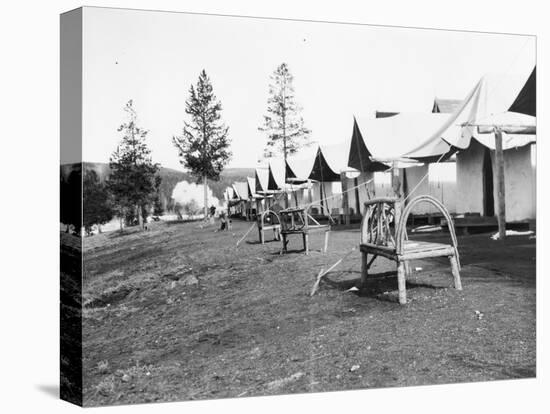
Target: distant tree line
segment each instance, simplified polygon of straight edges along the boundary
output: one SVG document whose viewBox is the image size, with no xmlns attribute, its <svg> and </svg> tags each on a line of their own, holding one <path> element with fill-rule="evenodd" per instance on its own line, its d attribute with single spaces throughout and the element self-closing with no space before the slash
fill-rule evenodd
<svg viewBox="0 0 550 414">
<path fill-rule="evenodd" d="M 152 214 L 157 216 L 163 214 L 163 204 L 160 196 L 161 178 L 159 174 L 159 164 L 153 163 L 148 146 L 145 141 L 148 131 L 137 125 L 137 114 L 130 99 L 124 109 L 129 119 L 117 129 L 122 133 L 122 139 L 110 158 L 110 174 L 103 183 L 94 169 L 83 170 L 80 166 L 69 173 L 66 179 L 61 178 L 61 222 L 67 225 L 66 232 L 72 227 L 77 234 L 83 226 L 85 234 L 91 234 L 95 225 L 100 233 L 101 226 L 115 217 L 119 218 L 121 232 L 125 226 L 138 224 L 143 230 L 148 217 Z"/>
<path fill-rule="evenodd" d="M 137 114 L 133 105 L 133 100 L 129 100 L 124 108 L 129 118 L 117 130 L 123 135 L 120 143 L 112 154 L 109 161 L 110 173 L 104 183 L 94 170 L 72 171 L 66 181 L 62 179 L 62 201 L 61 222 L 67 224 L 67 232 L 72 224 L 77 233 L 83 227 L 87 234 L 91 234 L 95 225 L 100 233 L 101 226 L 116 217 L 120 220 L 120 230 L 123 231 L 124 226 L 137 224 L 144 229 L 149 215 L 162 215 L 164 208 L 173 209 L 180 214 L 194 215 L 200 210 L 195 200 L 181 205 L 161 197 L 162 179 L 159 173 L 160 165 L 152 161 L 151 152 L 146 143 L 148 131 L 140 127 L 137 122 Z M 189 121 L 184 121 L 183 134 L 172 139 L 179 155 L 181 164 L 204 186 L 204 214 L 206 218 L 215 207 L 208 208 L 208 180 L 219 181 L 221 172 L 228 162 L 231 156 L 228 128 L 221 120 L 221 103 L 214 94 L 212 84 L 204 69 L 200 74 L 196 85 L 190 85 L 189 96 L 185 103 L 185 112 L 189 117 Z M 79 208 L 64 208 L 63 194 L 82 194 L 82 216 Z"/>
</svg>

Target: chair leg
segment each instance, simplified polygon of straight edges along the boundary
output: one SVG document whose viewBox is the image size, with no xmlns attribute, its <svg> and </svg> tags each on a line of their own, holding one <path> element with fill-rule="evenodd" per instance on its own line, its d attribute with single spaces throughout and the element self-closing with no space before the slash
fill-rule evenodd
<svg viewBox="0 0 550 414">
<path fill-rule="evenodd" d="M 265 235 L 263 230 L 260 231 L 261 244 L 265 244 Z"/>
<path fill-rule="evenodd" d="M 328 248 L 328 244 L 329 234 L 331 232 L 327 231 L 325 233 L 324 244 L 324 248 L 323 253 L 326 253 Z"/>
<path fill-rule="evenodd" d="M 362 252 L 361 269 L 361 286 L 364 287 L 366 286 L 368 277 L 368 253 L 366 252 Z"/>
<path fill-rule="evenodd" d="M 305 233 L 303 235 L 303 239 L 305 254 L 308 255 L 309 253 L 309 235 Z"/>
<path fill-rule="evenodd" d="M 405 274 L 406 276 L 410 276 L 412 271 L 411 269 L 410 260 L 409 262 L 408 260 L 404 262 L 405 270 Z"/>
<path fill-rule="evenodd" d="M 462 288 L 459 270 L 457 260 L 455 256 L 450 256 L 449 259 L 450 259 L 452 274 L 453 274 L 454 282 L 455 289 L 460 290 L 462 290 Z"/>
<path fill-rule="evenodd" d="M 399 299 L 399 303 L 403 305 L 407 303 L 406 294 L 406 285 L 405 270 L 405 266 L 403 262 L 402 261 L 398 261 L 397 268 L 398 290 Z"/>
<path fill-rule="evenodd" d="M 283 250 L 286 254 L 287 250 L 287 241 L 286 234 L 284 234 L 282 235 L 283 241 Z"/>
</svg>

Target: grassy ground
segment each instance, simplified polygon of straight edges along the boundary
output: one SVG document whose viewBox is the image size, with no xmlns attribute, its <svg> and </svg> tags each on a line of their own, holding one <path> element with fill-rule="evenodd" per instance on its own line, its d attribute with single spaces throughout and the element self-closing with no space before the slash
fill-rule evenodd
<svg viewBox="0 0 550 414">
<path fill-rule="evenodd" d="M 251 224 L 235 221 L 232 232 L 214 233 L 213 227 L 198 228 L 197 223 L 177 224 L 155 223 L 148 232 L 92 236 L 84 240 L 83 325 L 85 405 L 113 404 L 213 398 L 507 379 L 535 376 L 535 240 L 522 236 L 494 242 L 487 234 L 459 237 L 464 291 L 452 290 L 452 278 L 447 260 L 414 261 L 413 268 L 423 268 L 408 279 L 408 306 L 396 304 L 396 282 L 393 263 L 379 258 L 372 267 L 372 281 L 368 288 L 357 293 L 345 291 L 359 282 L 360 258 L 356 251 L 329 275 L 314 297 L 308 296 L 319 269 L 332 264 L 359 242 L 358 230 L 332 231 L 327 254 L 321 254 L 322 235 L 313 235 L 310 257 L 297 252 L 279 256 L 279 242 L 258 243 L 255 229 L 237 249 L 235 243 Z M 300 249 L 299 238 L 291 239 L 289 249 Z M 445 234 L 420 236 L 425 239 L 443 239 Z"/>
</svg>

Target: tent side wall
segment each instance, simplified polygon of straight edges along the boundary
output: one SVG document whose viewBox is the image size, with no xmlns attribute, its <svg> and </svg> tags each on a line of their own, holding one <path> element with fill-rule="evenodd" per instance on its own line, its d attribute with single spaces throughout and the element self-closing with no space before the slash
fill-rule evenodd
<svg viewBox="0 0 550 414">
<path fill-rule="evenodd" d="M 426 164 L 419 166 L 404 169 L 407 183 L 407 195 L 409 195 L 409 200 L 420 195 L 429 195 L 437 199 L 442 202 L 450 213 L 456 213 L 456 163 L 441 163 L 439 164 Z M 434 214 L 440 214 L 439 210 L 429 203 L 419 203 L 413 208 L 412 213 L 417 215 Z"/>
<path fill-rule="evenodd" d="M 483 169 L 484 147 L 475 141 L 473 141 L 467 150 L 461 151 L 457 154 L 457 207 L 456 212 L 460 214 L 469 213 L 478 213 L 484 216 L 483 197 L 484 190 L 483 177 Z"/>
<path fill-rule="evenodd" d="M 403 169 L 399 169 L 399 174 L 402 193 L 404 190 L 404 181 L 406 180 L 407 191 L 410 192 L 418 185 L 418 186 L 410 198 L 420 195 L 428 194 L 436 198 L 444 203 L 448 210 L 453 214 L 456 210 L 456 182 L 455 163 L 449 166 L 452 170 L 452 179 L 445 179 L 438 176 L 439 171 L 432 171 L 434 166 L 424 165 Z M 369 199 L 369 194 L 367 194 L 367 187 L 371 197 L 394 197 L 395 195 L 392 185 L 391 172 L 369 172 L 360 174 L 357 178 L 357 184 L 355 179 L 346 179 L 348 189 L 353 187 L 359 185 L 356 193 L 355 189 L 348 192 L 349 206 L 357 215 L 357 192 L 359 193 L 359 199 L 360 213 L 363 213 L 363 203 Z M 413 214 L 421 215 L 438 213 L 439 211 L 429 203 L 420 203 L 413 210 Z M 422 178 L 429 173 L 429 175 L 421 182 Z M 362 184 L 369 182 L 366 186 Z M 446 175 L 450 175 L 448 171 Z"/>
<path fill-rule="evenodd" d="M 430 164 L 429 169 L 429 175 L 428 179 L 429 183 L 429 194 L 443 203 L 443 204 L 451 214 L 456 213 L 457 199 L 456 164 L 455 162 L 445 162 L 447 163 L 434 164 Z M 439 212 L 437 209 L 430 204 L 428 204 L 432 213 Z"/>
<path fill-rule="evenodd" d="M 430 186 L 428 178 L 423 179 L 429 172 L 429 167 L 427 163 L 419 166 L 411 167 L 403 169 L 403 171 L 406 181 L 406 196 L 408 196 L 408 201 L 419 195 L 430 194 Z M 419 215 L 430 214 L 436 212 L 431 204 L 425 203 L 419 203 L 411 211 L 413 215 Z"/>
<path fill-rule="evenodd" d="M 323 205 L 328 209 L 323 212 L 318 212 L 323 214 L 328 211 L 331 215 L 338 214 L 342 214 L 342 204 L 341 183 L 339 182 L 312 182 L 312 198 L 314 205 L 319 211 L 319 206 Z M 321 185 L 323 185 L 322 193 L 323 199 L 321 203 Z"/>
<path fill-rule="evenodd" d="M 536 207 L 535 198 L 536 182 L 534 178 L 533 173 L 531 154 L 531 145 L 521 147 L 504 151 L 505 190 L 506 222 L 512 222 L 530 220 L 536 219 Z M 497 200 L 497 183 L 495 176 L 494 185 L 494 199 Z M 495 171 L 495 155 L 493 150 L 491 154 L 493 169 Z M 495 203 L 495 211 L 498 211 L 498 203 Z"/>
<path fill-rule="evenodd" d="M 522 147 L 506 150 L 504 152 L 505 203 L 506 207 L 506 222 L 532 220 L 536 219 L 536 205 L 535 201 L 536 181 L 535 181 L 533 152 L 530 144 Z M 484 205 L 483 163 L 485 147 L 473 140 L 469 148 L 457 153 L 457 213 L 478 213 L 485 216 Z M 495 214 L 498 214 L 498 199 L 494 151 L 491 151 L 491 163 L 493 171 L 493 196 L 495 207 Z"/>
</svg>

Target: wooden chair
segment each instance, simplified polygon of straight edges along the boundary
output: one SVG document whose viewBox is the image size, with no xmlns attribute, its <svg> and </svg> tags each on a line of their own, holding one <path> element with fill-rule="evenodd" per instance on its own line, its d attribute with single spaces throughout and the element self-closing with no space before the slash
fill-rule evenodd
<svg viewBox="0 0 550 414">
<path fill-rule="evenodd" d="M 278 215 L 274 210 L 268 209 L 260 214 L 257 218 L 257 223 L 261 245 L 265 243 L 265 232 L 272 230 L 274 234 L 274 240 L 280 240 L 281 227 L 281 223 L 280 219 Z"/>
<path fill-rule="evenodd" d="M 283 243 L 281 250 L 281 254 L 287 252 L 288 236 L 301 234 L 302 236 L 305 253 L 307 256 L 309 253 L 309 234 L 323 232 L 325 233 L 323 253 L 327 252 L 329 234 L 330 232 L 330 224 L 321 224 L 310 215 L 310 209 L 316 207 L 310 205 L 308 209 L 302 208 L 290 208 L 280 211 L 281 225 L 281 232 Z"/>
<path fill-rule="evenodd" d="M 365 285 L 368 277 L 368 270 L 378 255 L 397 262 L 397 271 L 399 303 L 406 304 L 406 275 L 410 274 L 409 260 L 446 256 L 449 258 L 455 287 L 458 291 L 462 289 L 459 271 L 460 265 L 456 236 L 452 218 L 443 204 L 431 196 L 422 195 L 412 199 L 403 209 L 403 200 L 396 198 L 375 198 L 365 203 L 365 213 L 362 220 L 360 250 L 362 254 L 362 267 L 361 272 L 362 284 Z M 408 240 L 406 225 L 408 217 L 415 205 L 424 202 L 430 203 L 439 209 L 449 224 L 449 231 L 452 245 L 447 244 Z M 369 261 L 369 253 L 372 257 Z"/>
</svg>

